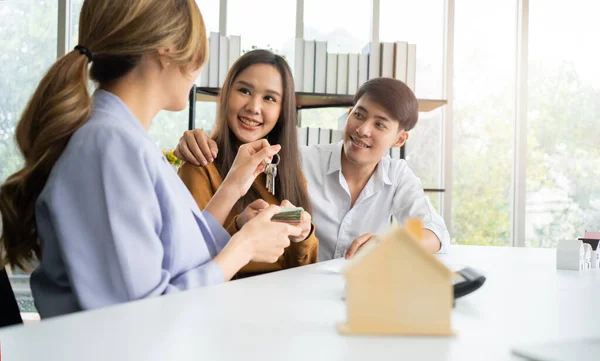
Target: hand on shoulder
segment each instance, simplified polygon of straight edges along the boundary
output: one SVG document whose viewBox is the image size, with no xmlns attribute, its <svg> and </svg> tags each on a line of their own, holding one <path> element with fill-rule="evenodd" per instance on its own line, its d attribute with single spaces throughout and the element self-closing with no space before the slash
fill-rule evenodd
<svg viewBox="0 0 600 361">
<path fill-rule="evenodd" d="M 218 147 L 215 141 L 208 136 L 202 129 L 186 130 L 179 141 L 174 153 L 176 157 L 183 161 L 189 162 L 197 166 L 204 166 L 209 163 L 214 161 L 218 154 Z"/>
</svg>

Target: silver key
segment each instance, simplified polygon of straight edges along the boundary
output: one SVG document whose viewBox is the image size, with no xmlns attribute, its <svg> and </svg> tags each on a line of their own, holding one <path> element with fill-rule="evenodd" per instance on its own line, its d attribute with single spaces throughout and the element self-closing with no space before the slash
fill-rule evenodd
<svg viewBox="0 0 600 361">
<path fill-rule="evenodd" d="M 276 166 L 269 164 L 266 168 L 265 173 L 266 171 L 266 185 L 267 191 L 273 194 L 274 196 L 274 186 L 276 174 Z"/>
<path fill-rule="evenodd" d="M 268 189 L 274 196 L 275 194 L 275 179 L 277 175 L 277 166 L 273 164 L 269 164 L 267 172 L 267 182 L 269 187 L 270 185 L 270 189 Z"/>
<path fill-rule="evenodd" d="M 277 156 L 277 162 L 275 163 L 271 163 L 267 164 L 265 169 L 266 177 L 266 184 L 267 192 L 268 190 L 271 194 L 275 195 L 275 179 L 277 175 L 277 164 L 278 166 L 280 159 L 279 157 L 276 153 L 274 157 Z"/>
<path fill-rule="evenodd" d="M 264 172 L 266 175 L 266 184 L 265 186 L 270 193 L 270 176 L 269 172 L 270 172 L 269 164 L 267 164 L 265 169 Z"/>
</svg>

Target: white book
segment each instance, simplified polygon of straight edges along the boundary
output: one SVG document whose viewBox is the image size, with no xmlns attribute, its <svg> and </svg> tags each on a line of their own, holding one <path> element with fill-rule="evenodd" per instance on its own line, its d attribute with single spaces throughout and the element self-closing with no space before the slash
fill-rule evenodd
<svg viewBox="0 0 600 361">
<path fill-rule="evenodd" d="M 303 78 L 304 56 L 304 40 L 301 38 L 295 38 L 294 70 L 294 74 L 295 92 L 303 92 Z"/>
<path fill-rule="evenodd" d="M 385 77 L 392 78 L 394 77 L 394 43 L 390 42 L 381 42 L 381 77 Z"/>
<path fill-rule="evenodd" d="M 369 58 L 368 54 L 364 53 L 360 53 L 359 56 L 358 80 L 358 88 L 368 80 Z"/>
<path fill-rule="evenodd" d="M 220 36 L 218 32 L 211 32 L 209 39 L 210 46 L 209 53 L 209 73 L 208 78 L 209 82 L 208 86 L 210 87 L 217 88 L 219 85 L 219 50 Z"/>
<path fill-rule="evenodd" d="M 303 81 L 303 92 L 311 93 L 314 92 L 315 63 L 315 40 L 304 40 L 304 58 Z"/>
<path fill-rule="evenodd" d="M 338 54 L 337 85 L 337 94 L 347 94 L 348 88 L 348 54 Z"/>
<path fill-rule="evenodd" d="M 353 95 L 357 92 L 358 88 L 358 84 L 359 62 L 359 54 L 354 53 L 348 55 L 348 87 L 347 94 Z"/>
<path fill-rule="evenodd" d="M 407 67 L 408 47 L 408 43 L 405 41 L 396 41 L 394 52 L 395 50 L 394 78 L 403 82 L 406 83 L 407 79 Z"/>
<path fill-rule="evenodd" d="M 327 53 L 326 82 L 326 94 L 336 94 L 337 90 L 337 63 L 338 59 L 336 54 Z"/>
<path fill-rule="evenodd" d="M 368 79 L 379 78 L 381 73 L 380 70 L 381 55 L 380 54 L 380 43 L 369 43 L 363 49 L 363 53 L 369 54 L 369 64 Z"/>
<path fill-rule="evenodd" d="M 314 145 L 318 144 L 319 140 L 319 128 L 308 128 L 307 139 L 307 145 Z"/>
<path fill-rule="evenodd" d="M 228 71 L 229 55 L 229 42 L 227 37 L 223 35 L 220 35 L 219 40 L 219 79 L 218 77 L 219 86 L 220 88 L 223 84 Z"/>
<path fill-rule="evenodd" d="M 209 56 L 202 68 L 201 72 L 196 80 L 196 85 L 200 87 L 208 87 L 209 85 L 209 66 L 210 56 Z"/>
<path fill-rule="evenodd" d="M 230 36 L 229 37 L 229 50 L 228 71 L 232 67 L 235 62 L 241 55 L 241 37 L 238 35 L 232 35 Z"/>
<path fill-rule="evenodd" d="M 327 55 L 327 42 L 323 41 L 316 41 L 315 48 L 315 76 L 314 93 L 326 93 L 326 77 Z"/>
<path fill-rule="evenodd" d="M 299 127 L 297 128 L 298 134 L 298 142 L 299 146 L 304 146 L 308 145 L 308 128 Z"/>
<path fill-rule="evenodd" d="M 408 44 L 407 69 L 407 78 L 406 83 L 409 88 L 416 93 L 416 44 Z"/>
<path fill-rule="evenodd" d="M 341 130 L 332 130 L 331 135 L 331 143 L 333 144 L 339 142 L 341 139 L 342 141 L 342 136 L 343 134 Z"/>
<path fill-rule="evenodd" d="M 328 144 L 330 143 L 331 135 L 331 130 L 329 129 L 323 128 L 319 128 L 319 144 Z"/>
<path fill-rule="evenodd" d="M 209 60 L 203 67 L 202 69 L 199 77 L 196 81 L 196 85 L 202 87 L 208 87 L 209 85 Z"/>
</svg>

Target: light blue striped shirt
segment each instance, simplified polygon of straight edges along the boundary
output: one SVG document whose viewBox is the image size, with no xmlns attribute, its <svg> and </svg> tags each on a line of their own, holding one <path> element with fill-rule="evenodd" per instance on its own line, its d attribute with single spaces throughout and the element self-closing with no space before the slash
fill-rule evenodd
<svg viewBox="0 0 600 361">
<path fill-rule="evenodd" d="M 231 237 L 209 213 L 200 211 L 192 196 L 146 131 L 122 101 L 116 96 L 103 90 L 97 90 L 94 95 L 92 112 L 89 121 L 75 132 L 53 169 L 36 205 L 36 221 L 43 254 L 41 264 L 31 275 L 31 287 L 37 309 L 43 318 L 96 308 L 223 282 L 223 273 L 219 266 L 211 260 L 220 252 Z"/>
</svg>

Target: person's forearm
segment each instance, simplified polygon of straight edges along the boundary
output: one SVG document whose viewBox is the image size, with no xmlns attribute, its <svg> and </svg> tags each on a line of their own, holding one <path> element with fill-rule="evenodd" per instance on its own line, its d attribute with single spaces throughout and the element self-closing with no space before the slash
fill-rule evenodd
<svg viewBox="0 0 600 361">
<path fill-rule="evenodd" d="M 224 182 L 216 192 L 205 207 L 205 210 L 209 212 L 221 225 L 223 225 L 236 202 L 240 199 L 239 198 L 236 191 L 232 191 Z"/>
<path fill-rule="evenodd" d="M 422 246 L 430 253 L 436 253 L 440 250 L 441 246 L 441 242 L 440 241 L 434 232 L 428 229 L 423 229 L 423 235 Z"/>
<path fill-rule="evenodd" d="M 249 263 L 250 259 L 249 253 L 243 248 L 243 244 L 240 244 L 233 239 L 237 236 L 233 236 L 229 244 L 212 260 L 219 265 L 223 273 L 224 281 L 228 281 L 244 266 Z"/>
</svg>

